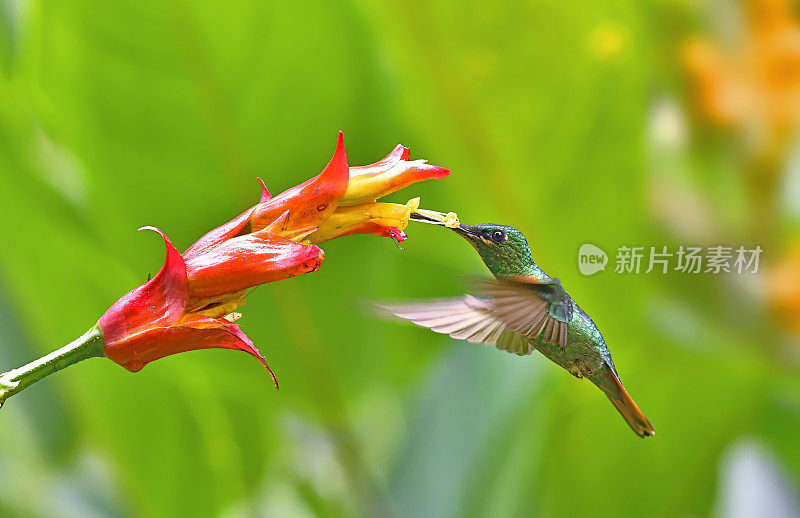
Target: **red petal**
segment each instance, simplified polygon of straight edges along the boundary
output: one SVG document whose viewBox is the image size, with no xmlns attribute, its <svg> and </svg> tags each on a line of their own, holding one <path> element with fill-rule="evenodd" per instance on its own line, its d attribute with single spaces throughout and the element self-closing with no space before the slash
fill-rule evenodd
<svg viewBox="0 0 800 518">
<path fill-rule="evenodd" d="M 292 230 L 316 226 L 318 221 L 328 216 L 336 207 L 340 199 L 346 190 L 349 179 L 349 173 L 342 132 L 338 136 L 336 150 L 331 160 L 322 172 L 315 177 L 299 185 L 287 190 L 268 201 L 257 206 L 251 220 L 253 230 L 261 230 L 275 220 L 286 210 L 290 211 L 285 230 Z"/>
<path fill-rule="evenodd" d="M 106 345 L 113 344 L 145 328 L 155 326 L 168 326 L 181 320 L 185 311 L 188 297 L 188 284 L 185 264 L 179 253 L 161 230 L 151 227 L 142 227 L 160 233 L 164 240 L 166 248 L 166 257 L 164 265 L 150 281 L 133 290 L 118 300 L 97 322 L 103 333 Z"/>
<path fill-rule="evenodd" d="M 372 164 L 361 166 L 350 167 L 350 177 L 367 174 L 375 174 L 387 170 L 402 160 L 407 160 L 410 155 L 410 148 L 407 148 L 400 144 L 398 144 L 386 157 Z"/>
<path fill-rule="evenodd" d="M 403 231 L 395 227 L 387 227 L 388 236 L 398 241 L 404 241 L 408 238 L 407 234 Z"/>
<path fill-rule="evenodd" d="M 186 261 L 189 285 L 189 296 L 193 298 L 208 297 L 234 292 L 265 283 L 279 280 L 317 270 L 325 256 L 321 249 L 312 245 L 304 245 L 275 235 L 265 231 L 260 231 L 230 239 L 198 256 L 192 257 Z"/>
<path fill-rule="evenodd" d="M 259 182 L 262 189 L 262 192 L 261 197 L 259 203 L 264 203 L 270 200 L 272 197 L 270 193 L 262 179 L 259 177 L 257 177 L 258 182 Z"/>
<path fill-rule="evenodd" d="M 250 354 L 260 361 L 260 362 L 267 370 L 276 388 L 279 389 L 279 385 L 275 375 L 267 363 L 266 359 L 261 354 L 250 339 L 242 332 L 239 326 L 234 324 L 227 327 L 228 332 L 234 335 L 239 340 L 235 342 L 235 347 L 224 347 L 227 348 L 236 349 L 244 351 Z"/>
<path fill-rule="evenodd" d="M 398 241 L 404 241 L 408 238 L 407 234 L 396 227 L 386 226 L 370 221 L 366 221 L 353 227 L 346 232 L 337 237 L 360 234 L 370 234 L 385 237 L 391 237 Z"/>
<path fill-rule="evenodd" d="M 194 258 L 204 253 L 209 249 L 239 234 L 247 225 L 252 214 L 256 207 L 254 206 L 230 221 L 208 232 L 187 249 L 183 256 L 185 261 Z"/>
<path fill-rule="evenodd" d="M 227 321 L 201 317 L 195 318 L 175 326 L 149 328 L 128 337 L 122 341 L 106 345 L 105 353 L 108 358 L 132 372 L 138 372 L 148 363 L 170 355 L 193 350 L 216 348 L 239 350 L 246 352 L 257 358 L 269 373 L 277 389 L 278 383 L 265 359 L 238 326 Z"/>
</svg>

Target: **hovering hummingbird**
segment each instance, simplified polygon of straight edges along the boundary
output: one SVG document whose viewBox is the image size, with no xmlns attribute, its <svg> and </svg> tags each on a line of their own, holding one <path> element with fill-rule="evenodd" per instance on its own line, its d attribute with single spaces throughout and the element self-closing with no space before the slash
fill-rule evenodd
<svg viewBox="0 0 800 518">
<path fill-rule="evenodd" d="M 457 339 L 494 345 L 498 348 L 521 356 L 531 354 L 534 349 L 578 378 L 587 378 L 604 392 L 634 432 L 642 437 L 655 435 L 655 430 L 622 385 L 605 341 L 593 321 L 568 295 L 557 278 L 551 278 L 534 262 L 528 242 L 522 233 L 513 227 L 496 224 L 462 225 L 453 221 L 454 213 L 446 223 L 441 213 L 412 213 L 413 220 L 447 226 L 463 237 L 475 248 L 496 280 L 475 281 L 475 294 L 454 298 L 396 305 L 381 306 L 399 317 Z"/>
</svg>

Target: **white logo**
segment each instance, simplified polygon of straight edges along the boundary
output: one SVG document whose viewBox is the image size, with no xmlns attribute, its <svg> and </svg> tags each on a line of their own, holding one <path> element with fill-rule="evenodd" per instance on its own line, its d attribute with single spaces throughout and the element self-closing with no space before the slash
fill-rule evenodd
<svg viewBox="0 0 800 518">
<path fill-rule="evenodd" d="M 597 246 L 587 243 L 580 247 L 578 255 L 578 267 L 581 274 L 586 275 L 592 275 L 604 269 L 608 262 L 608 255 Z"/>
</svg>

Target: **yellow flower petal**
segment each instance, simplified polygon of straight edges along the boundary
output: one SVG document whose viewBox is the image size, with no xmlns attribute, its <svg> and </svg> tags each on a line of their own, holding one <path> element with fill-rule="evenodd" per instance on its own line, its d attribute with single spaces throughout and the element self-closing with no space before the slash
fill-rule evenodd
<svg viewBox="0 0 800 518">
<path fill-rule="evenodd" d="M 404 205 L 392 203 L 367 203 L 345 207 L 339 206 L 331 216 L 321 223 L 317 231 L 308 237 L 309 244 L 316 244 L 342 235 L 366 223 L 373 223 L 382 227 L 394 227 L 403 231 L 407 226 L 411 213 L 418 209 L 420 198 L 414 198 Z"/>
</svg>

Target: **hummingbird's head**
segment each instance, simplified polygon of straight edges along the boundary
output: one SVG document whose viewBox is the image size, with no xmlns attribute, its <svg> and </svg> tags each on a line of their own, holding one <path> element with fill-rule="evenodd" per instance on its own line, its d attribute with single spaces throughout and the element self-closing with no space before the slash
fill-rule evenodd
<svg viewBox="0 0 800 518">
<path fill-rule="evenodd" d="M 529 245 L 523 234 L 516 228 L 504 225 L 488 224 L 462 225 L 452 229 L 466 239 L 477 251 L 486 265 L 494 275 L 499 277 L 524 275 L 534 263 Z"/>
</svg>

